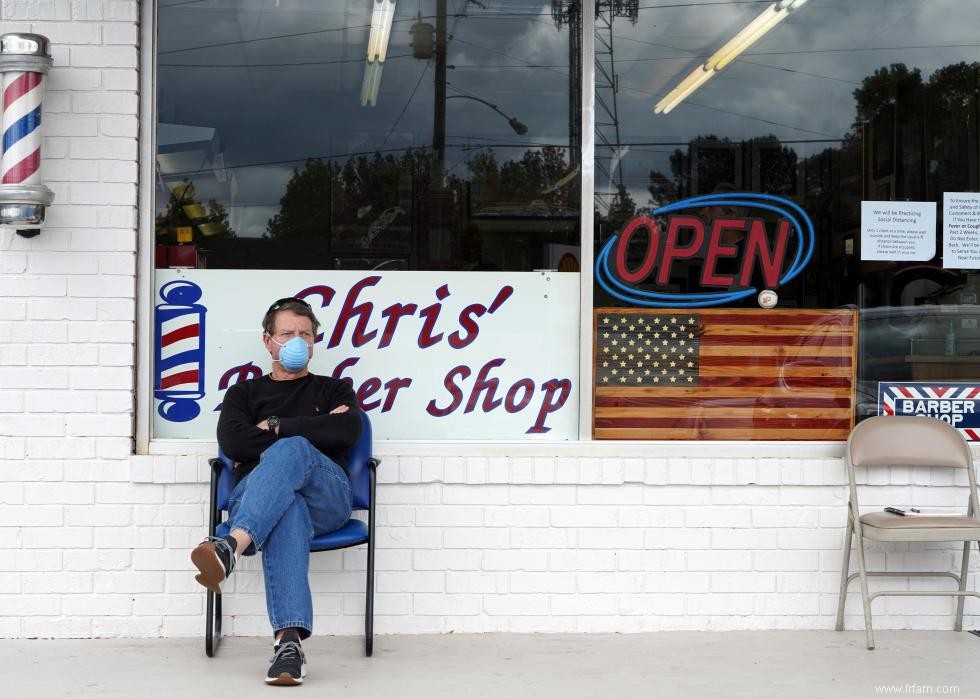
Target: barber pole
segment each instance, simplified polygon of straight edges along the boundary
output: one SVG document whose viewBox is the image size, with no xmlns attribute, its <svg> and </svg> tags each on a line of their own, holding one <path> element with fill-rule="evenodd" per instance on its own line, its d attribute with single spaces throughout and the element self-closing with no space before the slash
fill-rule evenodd
<svg viewBox="0 0 980 699">
<path fill-rule="evenodd" d="M 0 120 L 2 139 L 0 146 L 0 224 L 40 224 L 44 219 L 45 207 L 53 201 L 53 192 L 43 184 L 41 173 L 42 119 L 44 88 L 44 77 L 52 63 L 48 40 L 41 35 L 24 33 L 0 35 L 0 85 L 2 89 L 2 114 Z"/>
</svg>

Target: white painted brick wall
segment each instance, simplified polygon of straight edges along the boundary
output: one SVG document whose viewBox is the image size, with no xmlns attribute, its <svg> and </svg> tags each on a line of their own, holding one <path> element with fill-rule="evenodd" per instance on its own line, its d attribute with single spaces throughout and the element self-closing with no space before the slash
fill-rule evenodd
<svg viewBox="0 0 980 699">
<path fill-rule="evenodd" d="M 58 195 L 41 236 L 28 240 L 0 228 L 0 637 L 200 636 L 203 628 L 203 595 L 193 578 L 187 552 L 205 531 L 208 466 L 200 455 L 131 456 L 134 388 L 138 121 L 138 3 L 133 0 L 1 0 L 0 31 L 35 31 L 53 39 L 55 64 L 47 82 L 44 155 L 46 179 Z M 610 444 L 511 457 L 464 448 L 448 456 L 445 446 L 401 455 L 395 445 L 382 445 L 378 518 L 376 628 L 379 633 L 514 631 L 560 632 L 832 628 L 836 603 L 846 495 L 842 463 L 836 458 L 765 458 L 672 448 L 669 456 L 638 456 L 635 449 Z M 317 554 L 310 563 L 318 632 L 357 635 L 362 630 L 364 550 Z M 230 634 L 268 634 L 260 562 L 248 558 L 230 582 L 225 627 Z M 870 508 L 896 503 L 945 504 L 962 490 L 946 473 L 912 473 L 925 487 L 906 487 L 907 469 L 883 474 L 864 500 Z M 878 628 L 950 628 L 953 603 L 950 599 L 887 598 L 874 603 Z M 869 563 L 899 569 L 955 567 L 955 548 L 936 543 L 915 552 L 899 544 L 869 548 Z M 848 628 L 861 627 L 859 598 L 853 594 L 846 611 Z M 879 581 L 892 589 L 918 589 L 922 581 Z M 967 601 L 968 628 L 980 619 L 975 601 Z"/>
</svg>

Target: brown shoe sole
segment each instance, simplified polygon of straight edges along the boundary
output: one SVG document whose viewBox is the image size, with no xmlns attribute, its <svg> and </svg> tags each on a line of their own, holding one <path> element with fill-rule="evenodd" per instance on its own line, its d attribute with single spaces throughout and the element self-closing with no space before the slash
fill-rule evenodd
<svg viewBox="0 0 980 699">
<path fill-rule="evenodd" d="M 194 577 L 200 584 L 216 594 L 221 594 L 220 584 L 224 581 L 225 577 L 224 569 L 217 555 L 214 542 L 207 541 L 198 545 L 191 553 L 191 561 L 201 572 Z"/>
<path fill-rule="evenodd" d="M 302 684 L 303 680 L 302 678 L 297 679 L 287 672 L 282 672 L 275 679 L 266 677 L 266 683 L 273 686 L 294 686 Z"/>
</svg>

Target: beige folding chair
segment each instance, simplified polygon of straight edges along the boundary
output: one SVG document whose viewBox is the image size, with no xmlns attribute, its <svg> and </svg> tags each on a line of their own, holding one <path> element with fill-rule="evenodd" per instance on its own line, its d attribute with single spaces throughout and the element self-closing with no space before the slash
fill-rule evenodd
<svg viewBox="0 0 980 699">
<path fill-rule="evenodd" d="M 911 596 L 925 595 L 958 597 L 955 630 L 961 632 L 965 596 L 980 597 L 980 593 L 965 590 L 971 542 L 980 540 L 980 523 L 975 472 L 969 447 L 958 431 L 943 421 L 928 417 L 898 416 L 882 416 L 866 419 L 853 429 L 847 442 L 846 461 L 850 491 L 848 514 L 836 624 L 836 631 L 843 631 L 844 609 L 848 584 L 856 578 L 860 579 L 868 650 L 875 648 L 871 615 L 871 602 L 880 595 Z M 882 511 L 860 514 L 855 476 L 855 467 L 872 468 L 889 466 L 967 469 L 969 484 L 968 514 L 953 516 L 905 516 Z M 963 541 L 963 551 L 960 575 L 948 572 L 870 572 L 865 569 L 864 538 L 877 541 L 906 542 Z M 958 582 L 958 590 L 913 590 L 868 592 L 868 576 L 950 577 Z M 858 572 L 848 575 L 852 537 L 856 537 Z"/>
</svg>

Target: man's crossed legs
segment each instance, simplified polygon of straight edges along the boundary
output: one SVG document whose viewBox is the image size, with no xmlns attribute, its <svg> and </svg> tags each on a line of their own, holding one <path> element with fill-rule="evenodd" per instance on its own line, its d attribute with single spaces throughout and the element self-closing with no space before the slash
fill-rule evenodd
<svg viewBox="0 0 980 699">
<path fill-rule="evenodd" d="M 313 609 L 308 577 L 310 540 L 313 536 L 334 531 L 348 521 L 352 507 L 351 485 L 344 469 L 325 456 L 303 437 L 290 437 L 279 440 L 263 453 L 256 468 L 236 485 L 229 498 L 229 536 L 210 538 L 191 551 L 191 559 L 200 572 L 196 577 L 201 584 L 217 593 L 233 569 L 238 555 L 253 555 L 256 549 L 262 550 L 267 609 L 276 639 L 275 652 L 265 681 L 270 684 L 300 684 L 305 674 L 305 659 L 299 642 L 312 633 Z"/>
</svg>

